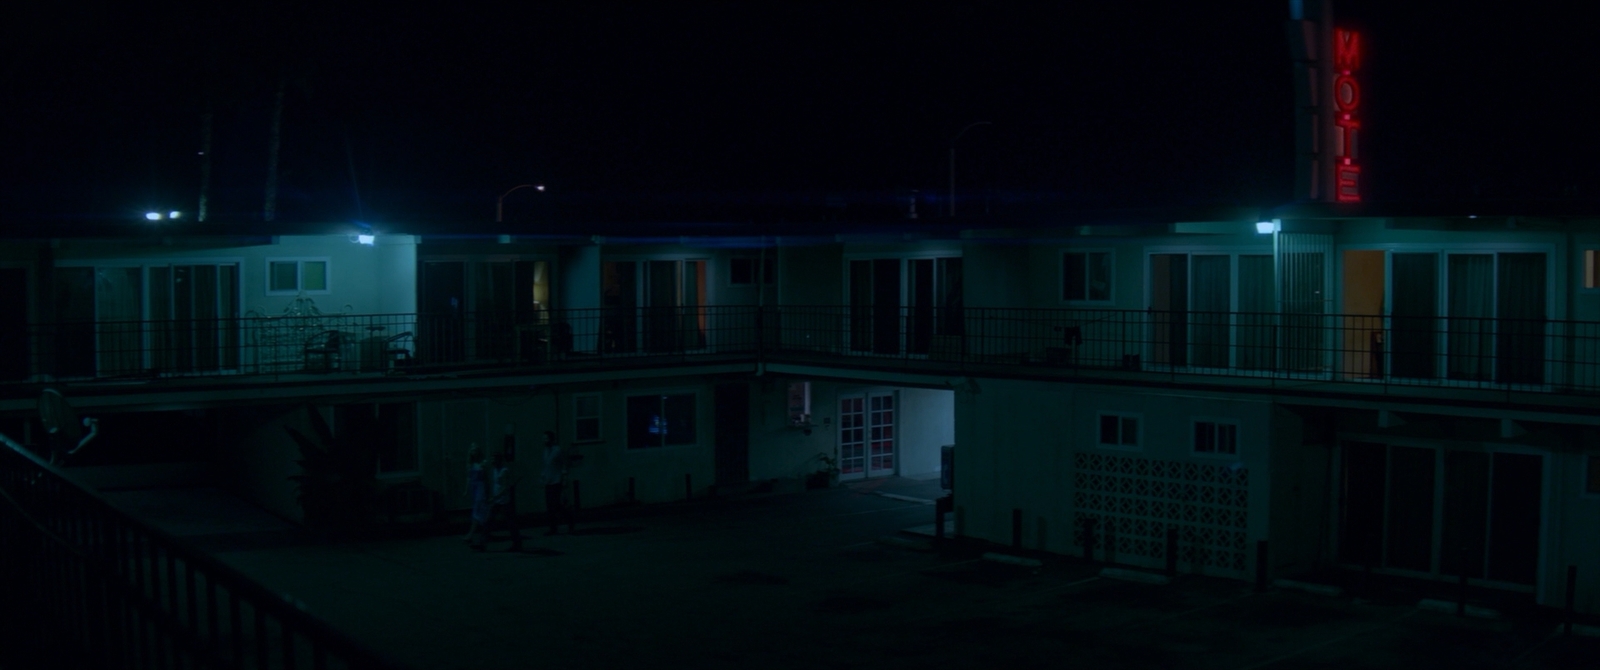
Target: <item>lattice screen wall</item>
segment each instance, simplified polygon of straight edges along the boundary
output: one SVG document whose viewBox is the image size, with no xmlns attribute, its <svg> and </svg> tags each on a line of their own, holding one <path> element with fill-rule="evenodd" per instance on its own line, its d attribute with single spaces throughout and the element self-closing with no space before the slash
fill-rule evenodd
<svg viewBox="0 0 1600 670">
<path fill-rule="evenodd" d="M 1074 546 L 1083 547 L 1083 518 L 1095 518 L 1094 544 L 1097 557 L 1104 554 L 1107 523 L 1113 524 L 1114 550 L 1119 560 L 1137 557 L 1165 561 L 1167 527 L 1178 527 L 1179 562 L 1181 569 L 1198 564 L 1215 570 L 1233 571 L 1245 576 L 1247 550 L 1248 470 L 1215 465 L 1103 453 L 1074 453 Z"/>
</svg>

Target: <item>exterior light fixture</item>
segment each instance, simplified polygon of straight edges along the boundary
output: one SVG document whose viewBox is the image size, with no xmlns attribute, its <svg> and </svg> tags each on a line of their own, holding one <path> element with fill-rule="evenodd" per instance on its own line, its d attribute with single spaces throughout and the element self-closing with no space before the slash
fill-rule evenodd
<svg viewBox="0 0 1600 670">
<path fill-rule="evenodd" d="M 176 219 L 180 218 L 180 211 L 171 211 L 167 214 L 169 219 Z"/>
<path fill-rule="evenodd" d="M 149 212 L 145 214 L 145 218 L 150 221 L 159 221 L 163 219 L 163 215 L 158 212 Z"/>
<path fill-rule="evenodd" d="M 364 233 L 356 235 L 356 240 L 359 244 L 366 245 L 375 245 L 375 235 Z"/>
<path fill-rule="evenodd" d="M 1255 224 L 1257 234 L 1270 234 L 1281 230 L 1281 220 L 1277 219 L 1269 221 L 1260 221 Z"/>
</svg>

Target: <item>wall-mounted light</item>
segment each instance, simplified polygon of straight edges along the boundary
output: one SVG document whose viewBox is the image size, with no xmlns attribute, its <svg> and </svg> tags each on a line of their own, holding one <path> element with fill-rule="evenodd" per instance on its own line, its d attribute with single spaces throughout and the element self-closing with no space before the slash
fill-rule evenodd
<svg viewBox="0 0 1600 670">
<path fill-rule="evenodd" d="M 158 212 L 149 212 L 145 214 L 145 218 L 150 221 L 159 221 L 163 219 L 163 215 Z"/>
<path fill-rule="evenodd" d="M 356 235 L 356 243 L 364 245 L 375 245 L 375 235 L 366 233 Z"/>
<path fill-rule="evenodd" d="M 179 218 L 181 213 L 178 211 L 170 211 L 167 218 L 175 220 Z"/>
<path fill-rule="evenodd" d="M 1269 221 L 1260 221 L 1255 224 L 1257 234 L 1270 234 L 1281 230 L 1281 219 L 1274 219 Z"/>
</svg>

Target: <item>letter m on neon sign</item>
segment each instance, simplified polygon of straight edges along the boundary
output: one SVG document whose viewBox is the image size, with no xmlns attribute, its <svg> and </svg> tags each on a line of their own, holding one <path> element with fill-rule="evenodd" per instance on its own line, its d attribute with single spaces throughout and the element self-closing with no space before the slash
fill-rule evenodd
<svg viewBox="0 0 1600 670">
<path fill-rule="evenodd" d="M 1334 64 L 1336 69 L 1348 71 L 1360 69 L 1360 46 L 1359 33 L 1344 29 L 1336 29 L 1334 37 Z"/>
</svg>

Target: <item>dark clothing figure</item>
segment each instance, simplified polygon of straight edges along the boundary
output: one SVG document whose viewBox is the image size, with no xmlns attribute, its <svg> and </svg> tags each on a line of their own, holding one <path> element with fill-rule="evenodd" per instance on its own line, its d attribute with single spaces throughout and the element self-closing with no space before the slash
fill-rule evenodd
<svg viewBox="0 0 1600 670">
<path fill-rule="evenodd" d="M 570 533 L 576 528 L 572 510 L 563 504 L 564 482 L 567 460 L 566 455 L 560 446 L 555 443 L 553 434 L 548 431 L 543 456 L 544 460 L 541 480 L 545 488 L 546 511 L 549 518 L 550 528 L 548 535 L 557 534 L 560 521 L 564 518 Z"/>
</svg>

